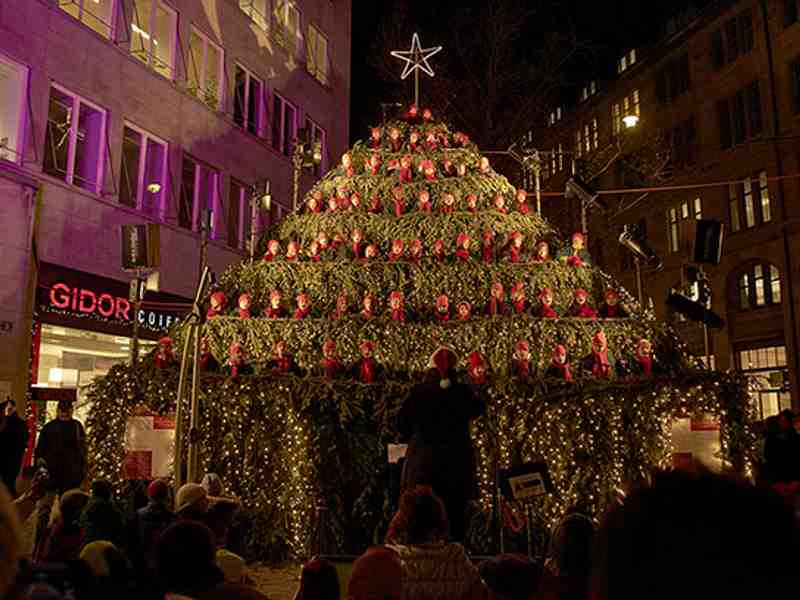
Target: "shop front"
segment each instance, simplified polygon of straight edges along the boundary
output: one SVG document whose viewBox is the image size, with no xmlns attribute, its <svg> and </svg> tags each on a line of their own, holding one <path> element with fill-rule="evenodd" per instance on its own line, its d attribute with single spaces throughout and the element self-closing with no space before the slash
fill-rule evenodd
<svg viewBox="0 0 800 600">
<path fill-rule="evenodd" d="M 148 292 L 137 314 L 129 297 L 129 283 L 102 277 L 43 262 L 39 270 L 34 317 L 31 366 L 32 406 L 40 425 L 55 416 L 57 402 L 50 400 L 61 396 L 64 392 L 48 394 L 47 390 L 74 390 L 76 402 L 75 418 L 85 423 L 90 407 L 87 400 L 88 385 L 96 378 L 104 375 L 116 364 L 130 359 L 134 317 L 139 323 L 140 355 L 146 354 L 190 308 L 190 300 L 166 293 Z"/>
</svg>

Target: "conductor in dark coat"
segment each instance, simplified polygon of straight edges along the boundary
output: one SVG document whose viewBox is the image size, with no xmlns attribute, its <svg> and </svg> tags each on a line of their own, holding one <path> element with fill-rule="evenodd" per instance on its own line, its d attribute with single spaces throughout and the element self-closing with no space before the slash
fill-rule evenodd
<svg viewBox="0 0 800 600">
<path fill-rule="evenodd" d="M 483 413 L 484 405 L 474 393 L 471 386 L 454 381 L 454 371 L 457 361 L 455 354 L 447 348 L 441 348 L 431 357 L 438 375 L 433 382 L 419 384 L 411 390 L 398 415 L 398 431 L 404 440 L 410 440 L 403 469 L 401 487 L 403 491 L 418 485 L 430 485 L 444 503 L 450 524 L 450 540 L 462 541 L 465 533 L 465 512 L 468 501 L 477 496 L 476 462 L 469 431 L 469 422 Z"/>
</svg>

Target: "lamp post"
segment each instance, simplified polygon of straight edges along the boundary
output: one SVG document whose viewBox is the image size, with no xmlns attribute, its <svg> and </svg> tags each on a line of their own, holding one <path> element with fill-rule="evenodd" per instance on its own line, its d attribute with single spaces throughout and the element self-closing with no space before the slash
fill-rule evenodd
<svg viewBox="0 0 800 600">
<path fill-rule="evenodd" d="M 263 182 L 254 184 L 251 189 L 250 204 L 251 213 L 250 216 L 250 228 L 249 251 L 251 264 L 253 263 L 256 249 L 257 237 L 258 213 L 259 207 L 269 212 L 271 208 L 271 181 L 266 178 Z"/>
<path fill-rule="evenodd" d="M 322 163 L 322 147 L 321 140 L 309 141 L 309 133 L 307 129 L 303 128 L 298 130 L 295 140 L 295 145 L 292 157 L 293 169 L 293 197 L 292 208 L 296 211 L 299 205 L 300 187 L 300 180 L 303 168 L 311 169 Z"/>
</svg>

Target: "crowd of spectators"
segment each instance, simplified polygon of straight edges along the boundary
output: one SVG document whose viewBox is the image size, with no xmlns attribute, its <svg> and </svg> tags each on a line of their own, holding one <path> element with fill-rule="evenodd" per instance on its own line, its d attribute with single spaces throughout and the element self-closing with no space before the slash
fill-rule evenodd
<svg viewBox="0 0 800 600">
<path fill-rule="evenodd" d="M 800 435 L 794 428 L 794 415 L 784 411 L 768 424 L 764 448 L 764 481 L 757 484 L 708 472 L 701 466 L 658 473 L 626 494 L 603 516 L 572 510 L 550 532 L 546 561 L 537 562 L 524 555 L 504 554 L 476 562 L 452 537 L 445 504 L 429 486 L 418 485 L 403 492 L 383 544 L 370 547 L 355 562 L 344 586 L 335 565 L 318 557 L 303 565 L 295 600 L 435 600 L 448 598 L 470 600 L 612 600 L 637 596 L 657 600 L 735 596 L 784 597 L 800 588 L 800 572 L 795 563 L 800 550 L 797 492 L 800 485 Z M 173 495 L 168 481 L 155 480 L 147 487 L 148 504 L 127 516 L 118 508 L 110 482 L 98 478 L 83 492 L 85 472 L 72 469 L 57 475 L 64 454 L 85 461 L 83 430 L 65 405 L 36 448 L 42 466 L 19 470 L 13 486 L 0 485 L 0 600 L 90 598 L 165 600 L 262 599 L 249 577 L 245 560 L 231 549 L 228 540 L 238 501 L 227 496 L 220 478 L 209 472 L 200 483 L 186 483 Z"/>
</svg>

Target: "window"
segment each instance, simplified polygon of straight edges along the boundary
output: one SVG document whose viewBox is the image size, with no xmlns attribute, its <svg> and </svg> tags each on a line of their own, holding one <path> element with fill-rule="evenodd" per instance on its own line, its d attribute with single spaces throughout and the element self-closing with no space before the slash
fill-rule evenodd
<svg viewBox="0 0 800 600">
<path fill-rule="evenodd" d="M 274 149 L 286 156 L 291 156 L 293 152 L 296 135 L 297 125 L 297 113 L 296 109 L 293 105 L 276 93 L 275 92 L 274 97 L 272 120 L 272 144 Z"/>
<path fill-rule="evenodd" d="M 738 281 L 739 297 L 739 310 L 747 310 L 780 304 L 782 300 L 780 273 L 775 265 L 765 264 L 756 264 L 746 272 L 741 274 Z"/>
<path fill-rule="evenodd" d="M 553 126 L 562 119 L 562 107 L 557 107 L 556 109 L 550 112 L 548 121 L 548 125 Z"/>
<path fill-rule="evenodd" d="M 784 17 L 785 17 L 784 22 L 786 27 L 790 26 L 798 21 L 798 16 L 800 12 L 798 9 L 798 0 L 785 0 Z"/>
<path fill-rule="evenodd" d="M 624 117 L 634 115 L 640 118 L 640 97 L 638 89 L 634 89 L 629 95 L 623 98 L 620 102 L 612 104 L 612 127 L 614 135 L 618 135 L 624 128 Z"/>
<path fill-rule="evenodd" d="M 291 55 L 296 55 L 300 31 L 300 16 L 299 11 L 295 5 L 289 0 L 274 0 L 273 17 L 273 36 L 277 43 L 287 50 Z"/>
<path fill-rule="evenodd" d="M 656 80 L 656 96 L 659 102 L 663 104 L 671 102 L 689 90 L 691 86 L 688 54 L 685 54 L 680 57 L 672 61 L 658 73 Z"/>
<path fill-rule="evenodd" d="M 116 16 L 117 4 L 116 0 L 59 0 L 59 4 L 60 8 L 98 33 L 109 40 L 113 39 L 115 16 Z"/>
<path fill-rule="evenodd" d="M 324 85 L 328 85 L 328 45 L 327 38 L 313 25 L 309 23 L 306 41 L 306 65 L 308 72 Z"/>
<path fill-rule="evenodd" d="M 189 50 L 189 60 L 187 66 L 188 74 L 187 79 L 188 91 L 200 99 L 214 110 L 219 109 L 222 101 L 223 61 L 223 50 L 207 36 L 192 26 L 190 35 Z"/>
<path fill-rule="evenodd" d="M 637 60 L 637 54 L 635 49 L 632 49 L 620 58 L 617 62 L 617 73 L 620 74 L 627 70 L 635 64 Z"/>
<path fill-rule="evenodd" d="M 223 215 L 218 215 L 218 208 L 220 175 L 218 171 L 188 156 L 184 156 L 181 177 L 181 186 L 178 222 L 180 227 L 195 231 L 199 230 L 201 226 L 201 219 L 205 210 L 211 211 L 211 226 L 210 237 L 218 240 L 220 232 L 219 222 L 223 220 Z"/>
<path fill-rule="evenodd" d="M 800 57 L 792 61 L 789 66 L 790 70 L 790 77 L 792 85 L 792 106 L 794 114 L 800 114 Z"/>
<path fill-rule="evenodd" d="M 126 123 L 123 133 L 122 160 L 120 172 L 119 197 L 120 203 L 143 212 L 154 219 L 161 219 L 167 187 L 167 143 L 132 125 Z"/>
<path fill-rule="evenodd" d="M 309 141 L 313 146 L 316 142 L 320 142 L 321 148 L 321 155 L 322 159 L 320 164 L 314 166 L 314 172 L 315 176 L 320 177 L 323 173 L 327 171 L 327 134 L 325 130 L 311 119 L 306 119 L 306 126 Z"/>
<path fill-rule="evenodd" d="M 692 116 L 688 119 L 679 123 L 666 133 L 666 142 L 671 154 L 670 158 L 672 168 L 676 170 L 680 170 L 693 165 L 696 159 L 696 135 L 694 117 Z"/>
<path fill-rule="evenodd" d="M 759 135 L 762 131 L 762 115 L 761 111 L 759 81 L 755 81 L 739 90 L 731 97 L 717 102 L 717 111 L 719 126 L 721 147 L 725 149 L 741 143 L 747 139 Z"/>
<path fill-rule="evenodd" d="M 176 41 L 177 21 L 177 13 L 160 0 L 134 0 L 132 8 L 132 20 L 130 26 L 130 47 L 132 55 L 143 62 L 168 79 L 174 79 L 174 58 Z"/>
<path fill-rule="evenodd" d="M 247 186 L 231 177 L 230 181 L 228 202 L 227 231 L 227 243 L 230 248 L 243 249 L 248 247 L 250 234 L 250 229 L 249 190 Z"/>
<path fill-rule="evenodd" d="M 739 183 L 729 184 L 729 208 L 731 228 L 732 233 L 766 223 L 771 222 L 771 202 L 767 174 L 765 170 L 761 170 L 752 177 L 746 179 Z"/>
<path fill-rule="evenodd" d="M 268 30 L 268 18 L 269 14 L 268 9 L 268 0 L 239 0 L 239 7 L 254 23 L 264 30 Z"/>
<path fill-rule="evenodd" d="M 750 52 L 753 48 L 754 40 L 752 21 L 752 13 L 749 9 L 739 15 L 728 20 L 723 27 L 713 32 L 711 41 L 712 63 L 715 69 L 719 70 L 725 65 L 735 61 L 741 56 Z"/>
<path fill-rule="evenodd" d="M 559 172 L 564 170 L 564 155 L 563 146 L 560 142 L 558 145 L 558 168 Z"/>
<path fill-rule="evenodd" d="M 237 64 L 235 68 L 235 88 L 234 111 L 234 121 L 240 126 L 257 136 L 263 136 L 263 119 L 264 107 L 263 94 L 264 86 L 263 81 L 254 76 L 248 69 Z"/>
<path fill-rule="evenodd" d="M 669 249 L 671 253 L 677 253 L 680 249 L 680 222 L 688 220 L 697 220 L 702 219 L 702 200 L 699 196 L 691 199 L 682 201 L 676 206 L 672 207 L 667 210 L 667 233 Z"/>
<path fill-rule="evenodd" d="M 577 158 L 581 158 L 583 154 L 583 130 L 580 126 L 576 131 L 575 144 L 575 155 Z"/>
<path fill-rule="evenodd" d="M 53 84 L 50 91 L 43 168 L 44 172 L 66 182 L 95 193 L 101 193 L 104 164 L 106 137 L 106 111 L 72 93 Z"/>
<path fill-rule="evenodd" d="M 583 87 L 580 94 L 580 101 L 585 101 L 597 93 L 597 88 L 596 81 L 592 80 Z"/>
<path fill-rule="evenodd" d="M 28 79 L 28 69 L 18 64 L 4 58 L 0 54 L 0 159 L 20 163 L 22 158 L 22 146 L 26 109 L 25 111 Z"/>
<path fill-rule="evenodd" d="M 791 408 L 791 399 L 785 345 L 779 344 L 741 350 L 736 353 L 738 367 L 752 379 L 755 389 L 751 393 L 751 400 L 761 419 L 777 414 L 782 410 Z"/>
</svg>

